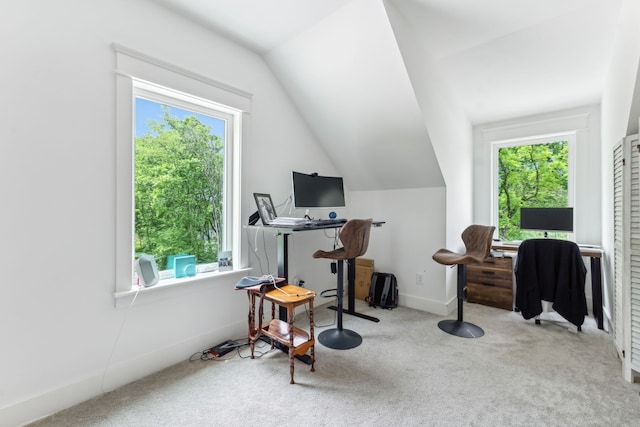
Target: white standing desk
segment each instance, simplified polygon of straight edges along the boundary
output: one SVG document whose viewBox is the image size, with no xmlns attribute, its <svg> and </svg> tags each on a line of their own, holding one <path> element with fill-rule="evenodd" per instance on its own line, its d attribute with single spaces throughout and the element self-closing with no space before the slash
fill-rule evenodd
<svg viewBox="0 0 640 427">
<path fill-rule="evenodd" d="M 284 278 L 288 283 L 289 249 L 289 236 L 295 233 L 317 230 L 334 229 L 341 228 L 345 223 L 334 223 L 330 224 L 289 226 L 288 227 L 274 226 L 254 226 L 268 232 L 275 233 L 277 240 L 277 276 Z M 358 317 L 375 322 L 379 322 L 378 318 L 360 313 L 355 311 L 355 260 L 350 260 L 347 264 L 347 309 L 342 309 L 332 306 L 329 308 Z M 385 222 L 383 221 L 373 221 L 372 227 L 381 227 Z M 281 309 L 281 318 L 286 319 L 286 311 Z"/>
</svg>

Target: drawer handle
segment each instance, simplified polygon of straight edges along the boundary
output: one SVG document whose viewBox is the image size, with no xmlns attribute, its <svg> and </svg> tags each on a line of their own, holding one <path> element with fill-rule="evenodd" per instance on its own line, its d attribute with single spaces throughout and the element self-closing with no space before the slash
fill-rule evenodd
<svg viewBox="0 0 640 427">
<path fill-rule="evenodd" d="M 490 286 L 492 287 L 497 286 L 493 283 L 490 283 L 482 282 L 481 284 L 485 286 Z"/>
<path fill-rule="evenodd" d="M 494 271 L 482 270 L 482 273 L 485 274 L 490 274 L 492 275 L 496 273 Z"/>
</svg>

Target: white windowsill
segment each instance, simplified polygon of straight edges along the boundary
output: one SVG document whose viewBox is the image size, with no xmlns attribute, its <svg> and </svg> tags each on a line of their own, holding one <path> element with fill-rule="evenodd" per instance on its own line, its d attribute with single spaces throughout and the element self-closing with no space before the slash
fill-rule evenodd
<svg viewBox="0 0 640 427">
<path fill-rule="evenodd" d="M 115 306 L 117 308 L 126 307 L 130 306 L 134 298 L 136 298 L 136 304 L 162 300 L 190 292 L 199 288 L 220 284 L 231 286 L 247 274 L 252 268 L 242 268 L 232 271 L 199 273 L 195 276 L 176 279 L 175 278 L 165 279 L 150 287 L 142 287 L 138 288 L 134 287 L 130 290 L 118 292 L 114 292 Z"/>
</svg>

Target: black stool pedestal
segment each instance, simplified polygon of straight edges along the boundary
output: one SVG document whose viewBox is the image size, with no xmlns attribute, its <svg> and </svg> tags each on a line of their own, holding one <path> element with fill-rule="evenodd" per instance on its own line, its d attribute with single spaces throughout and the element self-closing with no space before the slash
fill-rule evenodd
<svg viewBox="0 0 640 427">
<path fill-rule="evenodd" d="M 329 348 L 341 350 L 350 349 L 359 346 L 362 342 L 362 337 L 357 333 L 348 329 L 340 329 L 334 328 L 321 332 L 318 336 L 318 341 L 323 345 Z"/>
<path fill-rule="evenodd" d="M 457 320 L 443 320 L 438 323 L 438 327 L 445 332 L 456 336 L 470 338 L 476 338 L 480 337 L 484 335 L 484 331 L 479 327 L 471 323 L 463 321 Z"/>
<path fill-rule="evenodd" d="M 466 264 L 457 264 L 457 289 L 458 311 L 458 316 L 457 320 L 443 320 L 438 323 L 438 327 L 445 332 L 456 336 L 468 338 L 477 338 L 484 335 L 483 329 L 473 324 L 463 320 L 463 311 L 464 289 L 466 282 Z"/>
<path fill-rule="evenodd" d="M 343 286 L 343 280 L 344 262 L 340 258 L 337 265 L 337 328 L 328 329 L 322 332 L 318 335 L 318 341 L 323 345 L 329 348 L 341 350 L 350 349 L 359 346 L 362 342 L 362 337 L 357 333 L 351 330 L 343 328 Z"/>
</svg>

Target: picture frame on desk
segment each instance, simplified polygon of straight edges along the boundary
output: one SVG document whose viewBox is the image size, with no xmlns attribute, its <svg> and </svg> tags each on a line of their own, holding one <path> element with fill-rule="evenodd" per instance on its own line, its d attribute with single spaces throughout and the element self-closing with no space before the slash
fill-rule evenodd
<svg viewBox="0 0 640 427">
<path fill-rule="evenodd" d="M 276 217 L 276 210 L 272 200 L 270 194 L 264 193 L 254 193 L 254 197 L 258 210 L 259 215 L 261 220 L 264 225 L 267 225 L 273 221 Z"/>
</svg>

